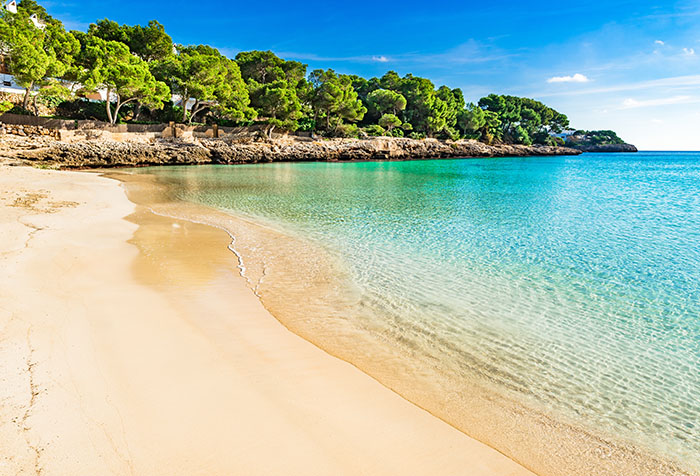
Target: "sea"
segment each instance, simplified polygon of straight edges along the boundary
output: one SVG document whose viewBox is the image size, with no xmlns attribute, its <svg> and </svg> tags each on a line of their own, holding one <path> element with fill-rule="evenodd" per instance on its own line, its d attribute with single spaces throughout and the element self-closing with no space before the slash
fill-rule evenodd
<svg viewBox="0 0 700 476">
<path fill-rule="evenodd" d="M 139 168 L 130 173 L 145 176 L 164 191 L 152 211 L 217 226 L 229 231 L 232 261 L 267 308 L 288 328 L 363 370 L 409 400 L 542 475 L 700 475 L 700 152 L 642 152 L 634 154 L 583 154 L 579 156 L 319 163 L 312 162 Z"/>
</svg>

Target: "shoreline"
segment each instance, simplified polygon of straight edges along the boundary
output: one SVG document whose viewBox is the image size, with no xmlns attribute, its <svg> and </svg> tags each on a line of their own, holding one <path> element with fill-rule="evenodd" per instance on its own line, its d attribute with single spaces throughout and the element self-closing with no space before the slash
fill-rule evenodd
<svg viewBox="0 0 700 476">
<path fill-rule="evenodd" d="M 0 343 L 3 413 L 8 416 L 0 426 L 0 442 L 10 450 L 0 461 L 0 469 L 58 474 L 189 474 L 205 471 L 209 474 L 463 474 L 466 467 L 475 475 L 533 475 L 528 470 L 406 401 L 353 366 L 331 356 L 287 330 L 265 310 L 237 272 L 224 232 L 207 226 L 157 216 L 130 202 L 118 182 L 92 174 L 44 171 L 22 167 L 2 167 L 2 268 L 8 271 L 0 278 L 4 337 Z"/>
<path fill-rule="evenodd" d="M 129 167 L 163 165 L 236 164 L 279 162 L 327 162 L 443 159 L 448 158 L 510 157 L 580 155 L 582 151 L 564 147 L 509 145 L 504 144 L 488 145 L 474 140 L 442 141 L 434 139 L 381 138 L 367 139 L 338 139 L 317 141 L 286 138 L 266 142 L 232 139 L 143 139 L 132 133 L 133 138 L 121 141 L 100 139 L 83 140 L 76 142 L 62 142 L 41 137 L 4 136 L 0 138 L 0 154 L 21 163 L 34 164 L 55 168 L 80 169 Z"/>
<path fill-rule="evenodd" d="M 544 409 L 518 401 L 470 379 L 455 385 L 454 379 L 428 367 L 416 366 L 409 356 L 395 348 L 382 347 L 376 340 L 343 323 L 340 314 L 323 318 L 312 303 L 292 311 L 288 303 L 312 300 L 309 296 L 319 292 L 327 301 L 337 287 L 342 287 L 344 270 L 336 266 L 325 267 L 320 263 L 331 261 L 318 247 L 309 250 L 297 238 L 248 218 L 190 203 L 169 203 L 167 199 L 156 201 L 157 212 L 223 229 L 236 240 L 234 253 L 241 258 L 246 268 L 244 273 L 250 288 L 261 300 L 266 309 L 288 329 L 332 355 L 352 364 L 398 394 L 470 436 L 488 444 L 541 475 L 552 476 L 637 474 L 642 475 L 692 475 L 696 473 L 658 455 L 649 449 L 602 430 L 596 432 Z M 149 175 L 120 174 L 126 181 L 149 182 Z M 280 250 L 277 255 L 298 257 L 277 262 L 270 249 Z M 171 186 L 151 181 L 151 186 L 166 188 Z M 311 283 L 293 284 L 292 279 Z M 318 319 L 305 317 L 318 313 Z M 324 273 L 333 278 L 324 280 Z M 275 286 L 277 280 L 283 284 Z"/>
</svg>

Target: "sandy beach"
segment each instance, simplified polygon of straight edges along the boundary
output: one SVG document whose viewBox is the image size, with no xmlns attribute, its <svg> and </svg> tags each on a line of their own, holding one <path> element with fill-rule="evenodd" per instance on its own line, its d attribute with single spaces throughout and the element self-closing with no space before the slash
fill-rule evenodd
<svg viewBox="0 0 700 476">
<path fill-rule="evenodd" d="M 81 475 L 278 475 L 530 475 L 534 474 L 489 447 L 469 437 L 393 393 L 351 365 L 333 357 L 287 330 L 268 313 L 238 274 L 235 257 L 227 248 L 229 237 L 223 231 L 193 223 L 159 217 L 129 202 L 119 182 L 91 173 L 45 171 L 26 167 L 1 167 L 0 180 L 0 474 Z"/>
</svg>

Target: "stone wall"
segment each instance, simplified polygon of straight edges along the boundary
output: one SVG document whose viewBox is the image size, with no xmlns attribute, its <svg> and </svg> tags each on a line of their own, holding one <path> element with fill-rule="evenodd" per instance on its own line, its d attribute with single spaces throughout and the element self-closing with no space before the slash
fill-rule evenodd
<svg viewBox="0 0 700 476">
<path fill-rule="evenodd" d="M 91 120 L 70 120 L 4 113 L 0 117 L 0 123 L 16 125 L 29 125 L 61 130 L 61 140 L 75 141 L 84 138 L 97 138 L 141 142 L 154 138 L 175 138 L 187 140 L 214 138 L 214 129 L 212 125 L 191 125 L 178 123 L 168 124 L 112 124 Z M 218 126 L 218 137 L 223 139 L 254 140 L 261 138 L 264 134 L 265 125 L 229 127 Z M 273 134 L 273 138 L 277 139 L 289 136 L 302 139 L 310 139 L 310 132 L 297 132 L 289 134 Z"/>
<path fill-rule="evenodd" d="M 16 125 L 0 123 L 0 134 L 8 134 L 26 137 L 27 136 L 47 136 L 56 139 L 60 139 L 60 132 L 55 129 L 51 129 L 40 126 L 32 125 Z"/>
</svg>

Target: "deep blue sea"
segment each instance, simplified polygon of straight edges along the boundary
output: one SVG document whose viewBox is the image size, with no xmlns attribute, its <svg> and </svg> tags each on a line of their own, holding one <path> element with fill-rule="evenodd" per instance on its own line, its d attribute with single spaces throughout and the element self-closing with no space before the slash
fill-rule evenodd
<svg viewBox="0 0 700 476">
<path fill-rule="evenodd" d="M 332 314 L 379 338 L 384 346 L 394 346 L 418 364 L 438 370 L 450 380 L 479 382 L 507 397 L 597 434 L 635 445 L 696 470 L 700 459 L 700 152 L 643 152 L 636 154 L 585 154 L 575 157 L 548 157 L 346 163 L 285 163 L 233 166 L 176 167 L 139 169 L 172 186 L 177 199 L 210 206 L 309 241 L 342 263 L 355 293 L 352 307 L 330 297 L 318 297 Z M 295 279 L 305 280 L 302 270 Z"/>
</svg>

